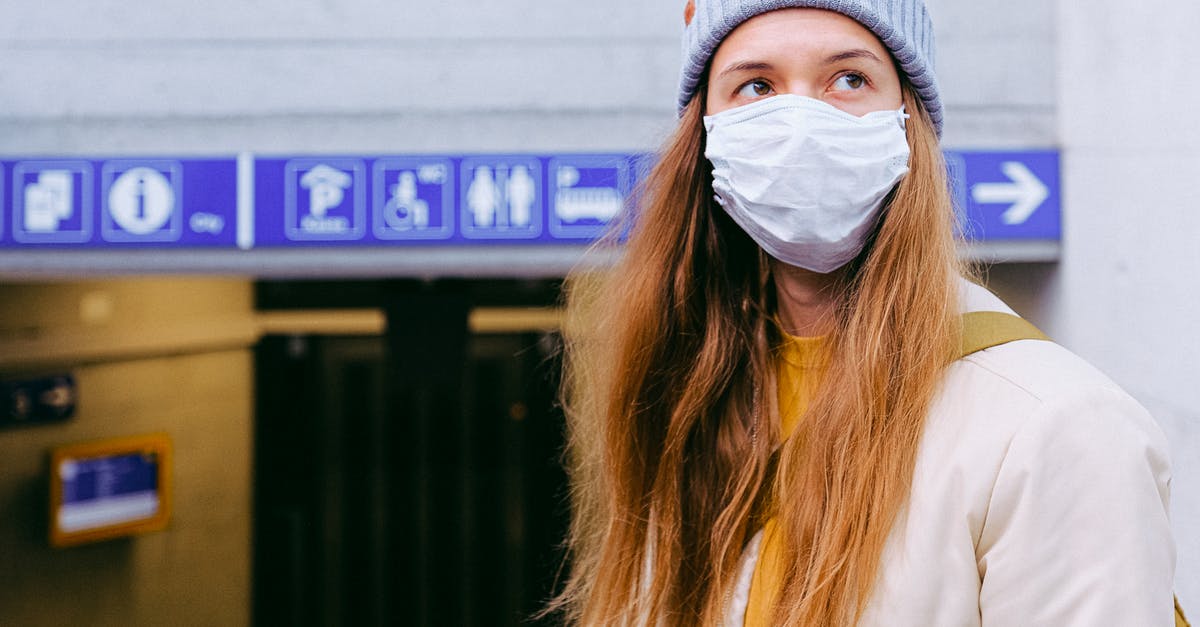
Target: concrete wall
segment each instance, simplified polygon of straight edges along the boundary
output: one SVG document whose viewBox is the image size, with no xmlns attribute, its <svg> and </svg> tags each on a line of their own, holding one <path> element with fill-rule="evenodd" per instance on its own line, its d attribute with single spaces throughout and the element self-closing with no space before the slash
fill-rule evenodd
<svg viewBox="0 0 1200 627">
<path fill-rule="evenodd" d="M 947 108 L 944 144 L 952 148 L 975 149 L 1013 149 L 1054 147 L 1057 139 L 1056 44 L 1056 21 L 1052 4 L 1036 0 L 1017 0 L 1005 3 L 965 2 L 958 0 L 925 0 L 935 23 L 937 43 L 937 70 Z"/>
<path fill-rule="evenodd" d="M 255 337 L 249 283 L 193 279 L 30 285 L 0 285 L 0 373 L 74 373 L 79 387 L 78 416 L 63 424 L 0 431 L 0 554 L 6 567 L 0 571 L 0 625 L 246 625 L 250 618 L 250 538 L 253 359 L 246 347 Z M 168 530 L 66 549 L 50 549 L 47 541 L 48 449 L 65 444 L 161 431 L 173 438 L 173 511 Z"/>
<path fill-rule="evenodd" d="M 52 0 L 15 5 L 0 26 L 0 153 L 99 153 L 360 152 L 653 149 L 672 124 L 683 2 L 623 0 L 595 3 L 550 3 L 527 0 L 431 3 L 406 0 L 211 2 L 98 0 L 86 3 Z M 1054 36 L 1052 6 L 1035 0 L 1018 0 L 1000 5 L 932 0 L 929 8 L 937 20 L 941 74 L 948 106 L 947 143 L 962 146 L 1046 146 L 1055 139 Z"/>
<path fill-rule="evenodd" d="M 550 149 L 621 149 L 644 146 L 662 121 L 670 119 L 671 83 L 679 58 L 674 31 L 681 11 L 667 3 L 626 0 L 598 3 L 548 3 L 536 1 L 427 3 L 408 0 L 217 2 L 204 3 L 104 0 L 82 4 L 55 0 L 17 7 L 19 18 L 0 25 L 7 60 L 0 72 L 0 151 L 227 152 L 237 150 L 325 152 Z"/>
<path fill-rule="evenodd" d="M 1079 2 L 1061 0 L 1057 3 L 1060 28 L 1058 97 L 1062 113 L 1059 126 L 1064 150 L 1064 185 L 1069 194 L 1065 224 L 1065 251 L 1047 307 L 1057 337 L 1120 381 L 1159 418 L 1174 446 L 1173 504 L 1179 555 L 1177 584 L 1185 606 L 1200 612 L 1200 350 L 1200 279 L 1200 190 L 1200 120 L 1194 111 L 1200 88 L 1193 79 L 1200 62 L 1195 36 L 1200 30 L 1200 5 L 1159 0 L 1134 3 L 1098 0 L 1081 12 Z"/>
</svg>

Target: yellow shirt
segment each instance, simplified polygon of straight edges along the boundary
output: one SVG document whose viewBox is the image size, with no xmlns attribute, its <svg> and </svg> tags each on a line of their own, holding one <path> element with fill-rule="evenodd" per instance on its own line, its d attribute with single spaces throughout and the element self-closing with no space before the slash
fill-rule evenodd
<svg viewBox="0 0 1200 627">
<path fill-rule="evenodd" d="M 780 428 L 778 441 L 783 442 L 792 434 L 815 395 L 825 368 L 826 346 L 825 337 L 801 338 L 785 334 L 785 341 L 776 354 L 776 366 Z M 763 542 L 759 559 L 752 580 L 744 626 L 749 627 L 770 626 L 768 613 L 773 604 L 778 584 L 782 579 L 782 569 L 778 557 L 775 519 L 771 517 L 764 526 Z"/>
</svg>

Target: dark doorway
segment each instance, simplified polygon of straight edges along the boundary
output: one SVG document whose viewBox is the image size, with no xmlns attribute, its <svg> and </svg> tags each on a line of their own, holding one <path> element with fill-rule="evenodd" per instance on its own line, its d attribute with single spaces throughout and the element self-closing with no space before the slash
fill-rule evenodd
<svg viewBox="0 0 1200 627">
<path fill-rule="evenodd" d="M 264 337 L 257 351 L 258 408 L 256 430 L 254 617 L 257 625 L 525 625 L 551 592 L 562 559 L 557 547 L 566 529 L 565 476 L 559 464 L 563 436 L 562 417 L 555 403 L 559 362 L 557 333 L 544 331 L 470 332 L 467 314 L 475 307 L 554 305 L 556 285 L 451 282 L 355 284 L 332 290 L 319 284 L 265 284 L 260 287 L 260 308 L 376 306 L 386 312 L 386 332 L 377 336 L 296 335 Z"/>
</svg>

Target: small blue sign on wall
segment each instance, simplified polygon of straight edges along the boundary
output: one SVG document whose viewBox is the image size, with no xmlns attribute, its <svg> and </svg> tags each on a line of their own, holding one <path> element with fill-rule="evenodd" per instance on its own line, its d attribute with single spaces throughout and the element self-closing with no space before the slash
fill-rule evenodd
<svg viewBox="0 0 1200 627">
<path fill-rule="evenodd" d="M 1061 240 L 1060 158 L 1057 151 L 1028 151 L 1024 152 L 948 152 L 946 156 L 959 207 L 964 211 L 964 230 L 967 238 L 976 241 Z"/>
<path fill-rule="evenodd" d="M 167 526 L 171 507 L 170 471 L 171 445 L 167 434 L 144 435 L 55 447 L 50 453 L 50 514 L 49 539 L 52 546 L 63 547 L 163 529 Z"/>
</svg>

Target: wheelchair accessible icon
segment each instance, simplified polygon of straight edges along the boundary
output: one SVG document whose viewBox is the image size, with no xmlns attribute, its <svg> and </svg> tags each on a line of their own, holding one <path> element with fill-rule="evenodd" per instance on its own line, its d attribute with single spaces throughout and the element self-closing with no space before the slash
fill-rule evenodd
<svg viewBox="0 0 1200 627">
<path fill-rule="evenodd" d="M 374 209 L 373 229 L 375 236 L 382 240 L 443 240 L 453 237 L 454 192 L 453 167 L 449 159 L 420 159 L 387 158 L 376 161 L 373 170 Z"/>
</svg>

